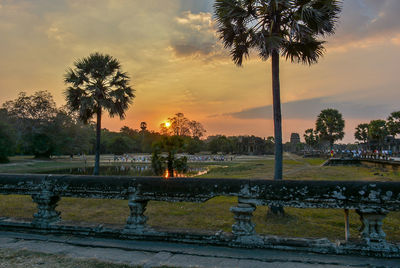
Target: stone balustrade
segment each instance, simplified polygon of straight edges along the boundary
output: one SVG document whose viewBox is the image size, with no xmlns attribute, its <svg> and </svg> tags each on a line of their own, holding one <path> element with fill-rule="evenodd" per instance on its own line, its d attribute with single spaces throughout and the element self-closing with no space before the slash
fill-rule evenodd
<svg viewBox="0 0 400 268">
<path fill-rule="evenodd" d="M 4 230 L 79 234 L 105 236 L 110 236 L 119 238 L 172 241 L 192 243 L 200 243 L 255 248 L 268 248 L 298 250 L 314 252 L 345 254 L 359 254 L 375 256 L 400 257 L 400 245 L 386 242 L 386 236 L 382 228 L 382 221 L 390 211 L 400 211 L 400 182 L 323 181 L 285 181 L 238 179 L 219 179 L 175 178 L 167 179 L 156 177 L 86 176 L 58 175 L 0 174 L 0 194 L 30 195 L 39 208 L 32 222 L 20 222 L 7 219 L 0 220 L 0 228 Z M 360 240 L 333 243 L 326 239 L 285 238 L 259 235 L 255 232 L 255 225 L 252 221 L 253 213 L 259 205 L 292 207 L 299 208 L 328 208 L 343 209 L 345 213 L 345 237 L 348 238 L 348 210 L 355 210 L 360 216 Z M 235 220 L 231 234 L 219 232 L 214 234 L 202 233 L 175 232 L 155 230 L 146 224 L 147 218 L 144 214 L 148 201 L 183 202 L 204 202 L 216 196 L 238 196 L 238 204 L 230 209 Z M 129 200 L 130 214 L 124 229 L 115 229 L 100 227 L 93 228 L 63 224 L 60 213 L 56 210 L 57 202 L 63 197 L 68 197 Z"/>
</svg>

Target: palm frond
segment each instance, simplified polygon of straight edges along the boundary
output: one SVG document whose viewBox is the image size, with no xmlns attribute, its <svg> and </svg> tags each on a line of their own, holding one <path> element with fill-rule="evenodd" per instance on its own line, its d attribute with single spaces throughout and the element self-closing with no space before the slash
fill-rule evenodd
<svg viewBox="0 0 400 268">
<path fill-rule="evenodd" d="M 130 80 L 128 74 L 121 70 L 121 65 L 118 60 L 109 55 L 104 55 L 97 52 L 89 55 L 89 57 L 77 60 L 74 64 L 75 68 L 67 70 L 64 80 L 66 84 L 70 85 L 65 92 L 65 96 L 67 101 L 67 105 L 74 111 L 79 111 L 79 117 L 83 122 L 88 123 L 93 116 L 99 112 L 102 108 L 108 111 L 111 117 L 119 114 L 120 118 L 124 118 L 125 112 L 129 107 L 135 97 L 134 93 L 134 89 L 129 86 Z"/>
<path fill-rule="evenodd" d="M 325 43 L 322 41 L 318 41 L 314 39 L 310 38 L 310 39 L 297 42 L 296 41 L 283 43 L 281 52 L 284 57 L 292 62 L 302 63 L 310 65 L 317 62 L 320 57 L 322 57 L 325 50 L 323 44 Z"/>
<path fill-rule="evenodd" d="M 342 0 L 216 0 L 214 7 L 215 9 L 214 16 L 217 22 L 219 37 L 226 48 L 230 49 L 230 53 L 233 61 L 238 65 L 242 65 L 243 59 L 249 57 L 251 49 L 256 49 L 262 59 L 267 60 L 273 51 L 280 51 L 282 55 L 293 62 L 299 62 L 309 64 L 317 62 L 324 52 L 323 41 L 319 41 L 318 37 L 334 33 L 335 27 L 342 4 Z"/>
</svg>

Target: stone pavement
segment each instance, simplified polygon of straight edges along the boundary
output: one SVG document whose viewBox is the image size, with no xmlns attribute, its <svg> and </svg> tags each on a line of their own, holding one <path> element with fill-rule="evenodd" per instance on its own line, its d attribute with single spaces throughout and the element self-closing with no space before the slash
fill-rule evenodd
<svg viewBox="0 0 400 268">
<path fill-rule="evenodd" d="M 212 246 L 158 242 L 123 240 L 69 236 L 61 236 L 6 232 L 0 232 L 0 248 L 17 249 L 23 249 L 36 252 L 55 254 L 60 254 L 74 258 L 96 259 L 101 261 L 137 265 L 148 267 L 166 266 L 175 267 L 235 267 L 254 268 L 261 267 L 265 268 L 274 267 L 297 267 L 301 268 L 312 267 L 400 267 L 400 259 L 385 259 L 355 256 L 341 256 L 259 249 L 243 249 Z"/>
</svg>

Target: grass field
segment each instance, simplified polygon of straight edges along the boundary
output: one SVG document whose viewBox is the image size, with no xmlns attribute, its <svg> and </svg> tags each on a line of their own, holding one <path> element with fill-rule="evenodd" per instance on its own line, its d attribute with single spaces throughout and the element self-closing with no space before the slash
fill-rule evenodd
<svg viewBox="0 0 400 268">
<path fill-rule="evenodd" d="M 236 197 L 216 197 L 204 203 L 171 203 L 150 201 L 145 214 L 149 217 L 148 225 L 152 226 L 191 229 L 199 229 L 215 231 L 221 230 L 229 232 L 233 223 L 233 217 L 229 209 L 237 203 Z M 282 217 L 267 215 L 267 207 L 259 206 L 255 212 L 253 218 L 258 233 L 291 237 L 326 237 L 332 240 L 344 239 L 344 214 L 342 210 L 326 209 L 305 209 L 285 208 L 286 215 Z M 400 176 L 396 172 L 370 167 L 321 167 L 323 159 L 305 159 L 292 155 L 285 155 L 284 166 L 284 179 L 297 180 L 358 180 L 381 181 L 400 181 Z M 128 202 L 123 200 L 106 200 L 63 198 L 59 203 L 58 209 L 62 212 L 62 219 L 70 221 L 103 223 L 123 225 L 128 217 Z M 271 179 L 273 174 L 273 162 L 272 158 L 242 157 L 230 162 L 207 164 L 210 169 L 209 173 L 200 177 L 215 178 L 242 178 Z M 34 204 L 29 196 L 0 196 L 0 216 L 23 218 L 31 218 L 36 209 Z M 31 172 L 52 170 L 56 167 L 73 166 L 73 161 L 59 159 L 48 162 L 47 166 L 41 162 L 29 166 L 23 165 L 18 171 L 18 163 L 21 159 L 17 159 L 13 168 L 13 172 Z M 400 242 L 400 212 L 390 213 L 384 221 L 383 227 L 389 241 Z M 352 237 L 358 237 L 358 229 L 361 225 L 356 212 L 350 211 L 350 231 Z M 4 168 L 0 166 L 0 172 L 4 172 Z"/>
</svg>

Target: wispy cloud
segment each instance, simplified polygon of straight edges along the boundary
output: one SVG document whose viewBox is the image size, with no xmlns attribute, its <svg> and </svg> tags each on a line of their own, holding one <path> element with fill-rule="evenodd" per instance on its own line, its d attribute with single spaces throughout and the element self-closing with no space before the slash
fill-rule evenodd
<svg viewBox="0 0 400 268">
<path fill-rule="evenodd" d="M 400 10 L 400 0 L 352 0 L 350 1 L 344 1 L 343 11 L 340 17 L 337 33 L 329 39 L 329 48 L 338 48 L 345 52 L 347 48 L 361 48 L 384 43 L 390 40 L 392 37 L 400 34 L 400 22 L 399 18 Z"/>
<path fill-rule="evenodd" d="M 321 110 L 329 108 L 333 108 L 338 110 L 343 114 L 345 118 L 370 120 L 377 118 L 385 118 L 392 112 L 400 109 L 396 98 L 397 93 L 392 91 L 394 99 L 391 101 L 386 101 L 384 105 L 380 102 L 374 103 L 373 100 L 363 98 L 362 94 L 368 95 L 368 92 L 355 92 L 344 95 L 332 96 L 300 100 L 284 103 L 282 105 L 282 111 L 284 119 L 315 119 Z M 271 119 L 273 109 L 272 105 L 267 105 L 265 106 L 256 107 L 245 109 L 240 111 L 223 114 L 223 116 L 227 116 L 239 119 Z M 375 91 L 378 95 L 380 93 Z"/>
</svg>

